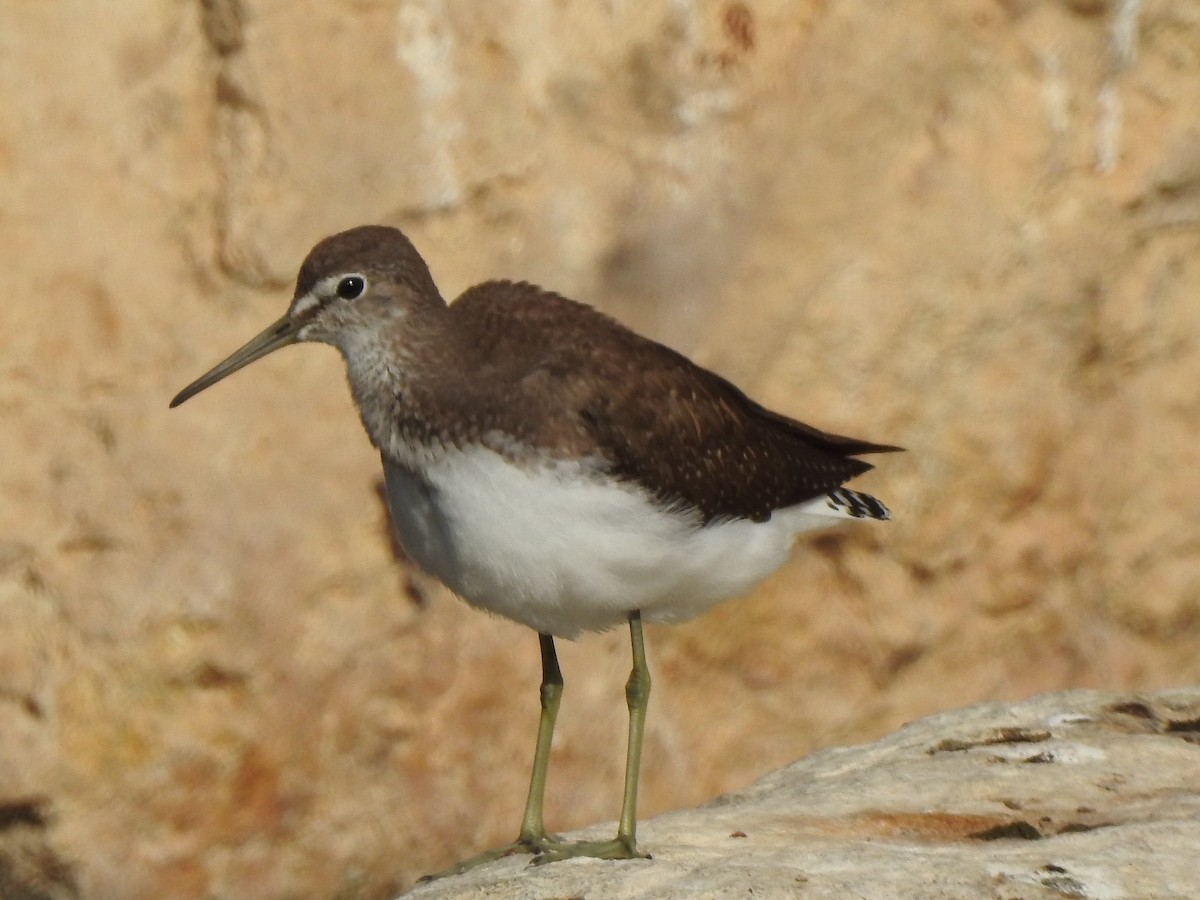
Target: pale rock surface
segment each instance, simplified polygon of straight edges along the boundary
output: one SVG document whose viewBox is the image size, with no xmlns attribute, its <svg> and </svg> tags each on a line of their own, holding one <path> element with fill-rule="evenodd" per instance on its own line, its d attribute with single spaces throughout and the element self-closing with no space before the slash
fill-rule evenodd
<svg viewBox="0 0 1200 900">
<path fill-rule="evenodd" d="M 565 897 L 602 897 L 618 900 L 729 897 L 884 900 L 1053 900 L 1187 900 L 1196 896 L 1200 829 L 1200 689 L 1190 688 L 1146 696 L 1081 690 L 1045 695 L 1017 704 L 987 704 L 921 719 L 872 744 L 824 750 L 768 776 L 747 789 L 692 810 L 665 814 L 643 824 L 641 843 L 652 859 L 621 862 L 582 860 L 532 867 L 526 857 L 509 857 L 467 873 L 420 885 L 403 896 L 418 900 L 542 900 Z M 607 825 L 569 836 L 591 838 L 606 834 Z"/>
<path fill-rule="evenodd" d="M 1071 687 L 1143 690 L 1200 682 L 1200 467 L 1200 4 L 1178 0 L 713 0 L 529 0 L 520 4 L 403 0 L 125 0 L 119 3 L 0 2 L 0 869 L 88 899 L 389 897 L 420 874 L 510 837 L 520 815 L 536 720 L 537 647 L 532 634 L 468 610 L 394 556 L 378 488 L 381 473 L 350 405 L 336 355 L 324 348 L 291 348 L 169 413 L 171 395 L 283 311 L 297 264 L 315 239 L 361 221 L 399 224 L 413 236 L 448 296 L 487 276 L 528 278 L 605 309 L 734 379 L 760 401 L 818 425 L 910 447 L 858 482 L 894 507 L 896 521 L 818 536 L 756 593 L 683 626 L 647 631 L 654 686 L 645 753 L 645 814 L 698 805 L 820 747 L 871 739 L 925 713 Z M 627 639 L 615 632 L 562 648 L 567 687 L 548 789 L 549 827 L 565 830 L 616 816 L 622 760 Z"/>
</svg>

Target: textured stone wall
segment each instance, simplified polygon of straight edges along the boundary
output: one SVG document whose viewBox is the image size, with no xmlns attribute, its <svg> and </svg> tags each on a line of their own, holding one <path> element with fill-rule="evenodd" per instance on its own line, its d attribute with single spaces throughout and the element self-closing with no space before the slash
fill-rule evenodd
<svg viewBox="0 0 1200 900">
<path fill-rule="evenodd" d="M 597 305 L 732 378 L 764 403 L 817 425 L 911 448 L 859 482 L 891 503 L 897 521 L 818 536 L 758 592 L 687 625 L 648 631 L 655 680 L 644 770 L 645 812 L 690 806 L 821 746 L 871 737 L 925 712 L 1065 687 L 1152 688 L 1200 679 L 1200 473 L 1200 5 L 1179 0 L 596 2 L 453 3 L 434 0 L 124 0 L 121 4 L 6 3 L 0 13 L 0 513 L 0 886 L 40 879 L 48 891 L 91 898 L 376 897 L 515 831 L 532 747 L 538 666 L 533 635 L 469 610 L 395 558 L 378 489 L 380 474 L 328 349 L 289 349 L 168 414 L 171 394 L 283 311 L 298 261 L 318 237 L 363 221 L 399 224 L 415 239 L 448 297 L 486 276 L 524 277 Z M 616 816 L 623 751 L 626 638 L 615 632 L 563 648 L 567 690 L 551 776 L 548 821 L 562 829 Z"/>
</svg>

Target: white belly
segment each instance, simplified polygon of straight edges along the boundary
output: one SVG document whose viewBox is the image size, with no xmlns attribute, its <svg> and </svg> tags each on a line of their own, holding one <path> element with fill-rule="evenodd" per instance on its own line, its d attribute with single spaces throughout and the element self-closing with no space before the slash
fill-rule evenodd
<svg viewBox="0 0 1200 900">
<path fill-rule="evenodd" d="M 784 563 L 798 532 L 834 525 L 841 516 L 821 498 L 777 512 L 765 523 L 734 519 L 700 526 L 697 517 L 666 510 L 639 487 L 602 481 L 588 464 L 557 462 L 526 469 L 490 449 L 451 450 L 428 466 L 422 475 L 384 460 L 389 509 L 403 545 L 415 561 L 470 604 L 559 637 L 575 637 L 582 631 L 605 629 L 624 622 L 628 613 L 639 608 L 647 622 L 687 620 L 726 598 L 740 595 Z"/>
</svg>

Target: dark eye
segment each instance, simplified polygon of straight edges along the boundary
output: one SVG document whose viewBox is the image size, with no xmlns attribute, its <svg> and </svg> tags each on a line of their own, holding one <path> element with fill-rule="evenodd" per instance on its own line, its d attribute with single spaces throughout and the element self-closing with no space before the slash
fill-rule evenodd
<svg viewBox="0 0 1200 900">
<path fill-rule="evenodd" d="M 336 290 L 337 295 L 342 299 L 351 300 L 358 298 L 364 292 L 366 285 L 365 279 L 358 275 L 351 275 L 343 278 L 339 281 Z"/>
</svg>

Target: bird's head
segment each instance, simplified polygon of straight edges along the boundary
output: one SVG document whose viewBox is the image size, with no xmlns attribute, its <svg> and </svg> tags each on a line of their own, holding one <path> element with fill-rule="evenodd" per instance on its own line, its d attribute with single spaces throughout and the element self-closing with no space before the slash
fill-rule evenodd
<svg viewBox="0 0 1200 900">
<path fill-rule="evenodd" d="M 326 238 L 313 247 L 299 270 L 294 296 L 285 314 L 231 355 L 182 390 L 169 404 L 173 408 L 229 375 L 276 350 L 297 342 L 319 342 L 335 345 L 348 356 L 357 337 L 377 333 L 390 320 L 407 315 L 414 308 L 444 308 L 444 303 L 422 258 L 404 234 L 397 229 L 384 226 L 361 226 Z"/>
</svg>

